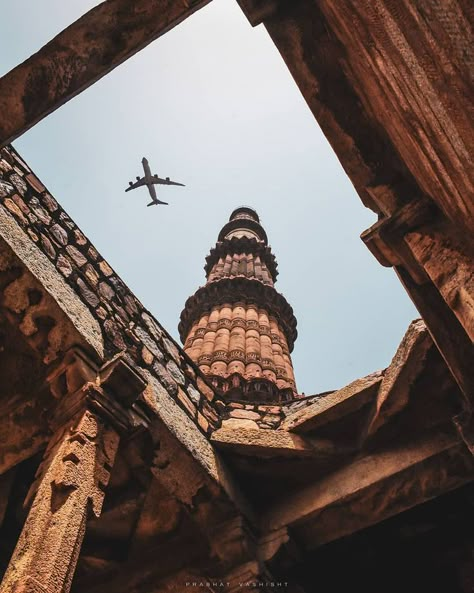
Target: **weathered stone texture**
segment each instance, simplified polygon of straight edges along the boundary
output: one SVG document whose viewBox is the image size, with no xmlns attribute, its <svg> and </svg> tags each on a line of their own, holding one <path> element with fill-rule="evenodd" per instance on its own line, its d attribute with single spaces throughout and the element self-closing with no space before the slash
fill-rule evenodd
<svg viewBox="0 0 474 593">
<path fill-rule="evenodd" d="M 40 593 L 68 593 L 78 558 L 87 520 L 92 516 L 99 517 L 104 497 L 104 491 L 118 446 L 118 436 L 114 431 L 105 427 L 101 420 L 91 412 L 85 411 L 60 431 L 50 442 L 43 465 L 40 469 L 33 503 L 8 569 L 0 587 L 2 593 L 21 591 L 36 591 Z"/>
<path fill-rule="evenodd" d="M 384 375 L 377 393 L 374 410 L 368 428 L 369 436 L 407 405 L 413 382 L 423 365 L 428 350 L 433 347 L 433 343 L 422 320 L 413 321 L 408 329 L 389 367 L 385 370 Z"/>
<path fill-rule="evenodd" d="M 374 399 L 383 377 L 383 372 L 380 371 L 354 381 L 341 389 L 330 393 L 312 397 L 307 406 L 294 410 L 286 406 L 286 417 L 279 427 L 283 430 L 290 430 L 298 432 L 307 432 L 356 410 Z"/>
</svg>

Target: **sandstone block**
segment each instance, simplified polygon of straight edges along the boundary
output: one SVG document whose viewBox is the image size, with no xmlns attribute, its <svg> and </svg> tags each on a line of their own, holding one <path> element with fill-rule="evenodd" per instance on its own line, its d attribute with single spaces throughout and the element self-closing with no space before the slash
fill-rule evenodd
<svg viewBox="0 0 474 593">
<path fill-rule="evenodd" d="M 230 411 L 230 417 L 235 418 L 253 420 L 259 420 L 261 415 L 256 412 L 250 410 L 246 410 L 237 409 Z"/>
<path fill-rule="evenodd" d="M 87 263 L 87 259 L 84 256 L 77 248 L 72 245 L 67 245 L 66 250 L 71 257 L 73 259 L 77 266 L 81 267 Z"/>
<path fill-rule="evenodd" d="M 187 389 L 187 393 L 193 402 L 197 405 L 198 405 L 201 399 L 201 395 L 200 393 L 193 385 L 189 385 Z"/>
<path fill-rule="evenodd" d="M 199 426 L 201 427 L 204 432 L 207 432 L 209 428 L 209 423 L 205 417 L 200 413 L 199 412 L 197 418 Z"/>
<path fill-rule="evenodd" d="M 68 236 L 66 230 L 58 224 L 54 224 L 51 228 L 50 231 L 54 238 L 57 242 L 60 245 L 64 246 L 68 244 Z"/>
<path fill-rule="evenodd" d="M 241 429 L 253 429 L 258 430 L 258 426 L 256 422 L 249 419 L 245 419 L 231 418 L 223 421 L 222 426 L 226 428 Z"/>
<path fill-rule="evenodd" d="M 49 212 L 51 213 L 57 210 L 58 209 L 58 205 L 55 199 L 49 194 L 45 194 L 42 198 L 43 203 L 46 207 Z"/>
<path fill-rule="evenodd" d="M 169 372 L 159 361 L 155 361 L 152 368 L 154 373 L 159 380 L 165 387 L 169 394 L 174 395 L 178 392 L 178 385 Z"/>
<path fill-rule="evenodd" d="M 109 276 L 113 274 L 113 270 L 112 269 L 105 260 L 104 260 L 99 263 L 99 267 L 101 271 L 105 276 Z"/>
<path fill-rule="evenodd" d="M 43 234 L 41 234 L 41 242 L 46 253 L 51 259 L 55 259 L 56 255 L 56 252 L 51 242 L 48 237 Z"/>
<path fill-rule="evenodd" d="M 95 287 L 99 281 L 99 277 L 97 273 L 94 269 L 90 264 L 87 264 L 87 265 L 84 272 L 91 285 Z"/>
<path fill-rule="evenodd" d="M 214 393 L 212 389 L 203 381 L 201 377 L 197 377 L 197 386 L 200 392 L 211 402 L 214 398 Z"/>
<path fill-rule="evenodd" d="M 77 283 L 80 292 L 85 301 L 92 307 L 94 308 L 98 306 L 100 301 L 96 294 L 92 292 L 85 282 L 80 278 L 78 278 Z"/>
<path fill-rule="evenodd" d="M 196 409 L 192 402 L 189 399 L 181 387 L 178 388 L 177 397 L 178 399 L 183 405 L 187 410 L 193 418 L 196 414 Z"/>
<path fill-rule="evenodd" d="M 4 203 L 5 207 L 20 220 L 23 224 L 27 224 L 27 221 L 23 215 L 23 214 L 20 209 L 11 198 L 5 198 Z"/>
<path fill-rule="evenodd" d="M 111 300 L 115 297 L 115 292 L 111 286 L 106 282 L 101 282 L 99 285 L 98 289 L 101 296 L 105 299 L 110 301 Z"/>
<path fill-rule="evenodd" d="M 61 255 L 58 258 L 56 265 L 60 272 L 66 277 L 67 277 L 71 274 L 73 270 L 71 265 L 69 261 L 65 256 Z"/>
<path fill-rule="evenodd" d="M 244 405 L 237 402 L 230 402 L 228 405 L 229 408 L 234 409 L 244 409 L 245 407 Z"/>
<path fill-rule="evenodd" d="M 44 186 L 41 182 L 36 176 L 32 174 L 28 174 L 26 177 L 26 180 L 28 183 L 36 192 L 41 193 L 46 190 Z"/>
<path fill-rule="evenodd" d="M 169 360 L 166 366 L 169 372 L 175 381 L 180 384 L 183 385 L 185 384 L 185 378 L 184 374 L 181 370 L 176 364 L 173 360 Z"/>
<path fill-rule="evenodd" d="M 147 346 L 143 346 L 141 351 L 142 359 L 145 363 L 145 364 L 150 365 L 153 363 L 154 358 L 152 353 L 145 347 Z"/>
</svg>

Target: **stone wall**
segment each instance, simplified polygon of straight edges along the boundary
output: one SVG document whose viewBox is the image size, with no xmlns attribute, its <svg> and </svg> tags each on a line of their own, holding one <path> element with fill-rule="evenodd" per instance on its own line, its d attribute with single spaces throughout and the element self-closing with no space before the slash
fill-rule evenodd
<svg viewBox="0 0 474 593">
<path fill-rule="evenodd" d="M 48 257 L 67 283 L 86 305 L 101 327 L 104 343 L 104 360 L 109 359 L 124 350 L 136 366 L 145 370 L 155 377 L 172 397 L 199 426 L 204 433 L 208 433 L 219 424 L 217 397 L 196 366 L 152 315 L 139 301 L 71 219 L 12 147 L 2 149 L 0 156 L 0 202 L 37 247 Z"/>
</svg>

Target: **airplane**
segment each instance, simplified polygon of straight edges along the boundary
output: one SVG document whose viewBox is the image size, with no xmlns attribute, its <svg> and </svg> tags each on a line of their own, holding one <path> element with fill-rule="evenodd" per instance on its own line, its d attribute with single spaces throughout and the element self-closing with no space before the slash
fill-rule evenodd
<svg viewBox="0 0 474 593">
<path fill-rule="evenodd" d="M 152 200 L 147 206 L 162 204 L 163 205 L 168 205 L 168 203 L 161 201 L 157 198 L 155 186 L 157 184 L 166 185 L 185 186 L 183 184 L 172 181 L 167 176 L 164 180 L 156 174 L 152 176 L 148 161 L 144 156 L 142 162 L 144 173 L 144 177 L 140 178 L 138 175 L 135 183 L 131 181 L 129 183 L 129 187 L 124 191 L 127 192 L 139 187 L 146 185 Z"/>
</svg>

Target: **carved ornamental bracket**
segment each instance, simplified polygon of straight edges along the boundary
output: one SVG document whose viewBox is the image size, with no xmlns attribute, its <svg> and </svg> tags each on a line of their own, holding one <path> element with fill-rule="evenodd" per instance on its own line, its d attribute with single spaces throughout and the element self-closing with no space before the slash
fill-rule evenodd
<svg viewBox="0 0 474 593">
<path fill-rule="evenodd" d="M 382 266 L 389 267 L 403 265 L 417 284 L 423 284 L 428 281 L 428 277 L 415 259 L 404 239 L 406 234 L 420 226 L 435 219 L 437 215 L 437 208 L 431 200 L 425 198 L 412 202 L 401 208 L 391 216 L 380 220 L 367 230 L 362 233 L 361 238 Z"/>
</svg>

